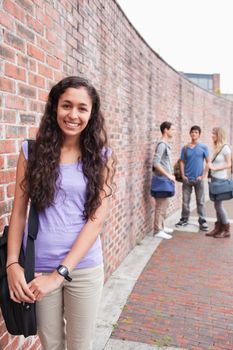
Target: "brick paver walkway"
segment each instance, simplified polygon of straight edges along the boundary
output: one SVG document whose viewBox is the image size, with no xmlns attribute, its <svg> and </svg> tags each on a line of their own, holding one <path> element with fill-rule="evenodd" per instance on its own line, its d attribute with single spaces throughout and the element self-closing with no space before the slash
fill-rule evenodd
<svg viewBox="0 0 233 350">
<path fill-rule="evenodd" d="M 191 350 L 233 350 L 233 237 L 226 239 L 218 239 L 206 237 L 203 232 L 195 233 L 180 232 L 176 231 L 172 240 L 163 240 L 153 255 L 137 282 L 126 304 L 112 335 L 112 338 L 122 339 L 162 346 L 176 346 Z M 229 202 L 228 207 L 232 210 L 232 203 Z"/>
</svg>

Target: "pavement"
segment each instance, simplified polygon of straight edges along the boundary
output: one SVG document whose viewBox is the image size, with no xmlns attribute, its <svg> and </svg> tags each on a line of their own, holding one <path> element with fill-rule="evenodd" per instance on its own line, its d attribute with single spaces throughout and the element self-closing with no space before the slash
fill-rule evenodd
<svg viewBox="0 0 233 350">
<path fill-rule="evenodd" d="M 169 350 L 233 350 L 233 280 L 232 276 L 233 260 L 233 200 L 224 203 L 229 216 L 232 227 L 232 237 L 221 239 L 206 237 L 204 232 L 200 231 L 197 223 L 198 217 L 195 209 L 191 212 L 190 223 L 185 228 L 174 231 L 172 239 L 168 240 L 153 237 L 151 232 L 132 251 L 105 284 L 98 318 L 94 350 L 154 350 L 158 349 Z M 206 208 L 208 225 L 212 228 L 215 221 L 215 213 L 212 202 L 207 202 Z M 165 223 L 171 227 L 179 220 L 180 212 L 169 217 Z"/>
</svg>

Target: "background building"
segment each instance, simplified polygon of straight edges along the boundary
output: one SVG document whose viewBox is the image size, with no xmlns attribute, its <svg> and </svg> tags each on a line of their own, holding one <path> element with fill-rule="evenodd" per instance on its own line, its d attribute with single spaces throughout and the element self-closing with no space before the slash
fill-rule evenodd
<svg viewBox="0 0 233 350">
<path fill-rule="evenodd" d="M 220 94 L 220 74 L 208 74 L 190 73 L 182 73 L 184 76 L 188 78 L 188 79 L 202 88 L 207 90 L 216 94 Z"/>
</svg>

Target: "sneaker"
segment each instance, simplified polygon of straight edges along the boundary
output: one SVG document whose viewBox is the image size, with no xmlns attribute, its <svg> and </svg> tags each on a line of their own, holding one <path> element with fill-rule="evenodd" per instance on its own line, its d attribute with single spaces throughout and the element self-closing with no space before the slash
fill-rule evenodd
<svg viewBox="0 0 233 350">
<path fill-rule="evenodd" d="M 159 232 L 154 235 L 154 237 L 156 237 L 166 239 L 170 239 L 173 237 L 162 230 L 159 231 Z"/>
<path fill-rule="evenodd" d="M 164 227 L 163 230 L 164 232 L 170 234 L 174 232 L 175 231 L 171 228 Z"/>
<path fill-rule="evenodd" d="M 205 219 L 203 219 L 199 221 L 199 226 L 200 230 L 204 231 L 208 231 L 209 228 L 207 223 Z"/>
<path fill-rule="evenodd" d="M 174 226 L 178 227 L 182 227 L 188 225 L 188 220 L 184 218 L 181 218 L 179 222 Z"/>
</svg>

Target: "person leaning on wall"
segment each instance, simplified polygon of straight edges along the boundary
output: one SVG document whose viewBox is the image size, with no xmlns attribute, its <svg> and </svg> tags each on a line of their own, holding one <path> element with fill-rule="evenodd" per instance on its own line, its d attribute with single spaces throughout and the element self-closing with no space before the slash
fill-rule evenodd
<svg viewBox="0 0 233 350">
<path fill-rule="evenodd" d="M 228 178 L 227 170 L 231 168 L 232 157 L 231 156 L 231 149 L 229 145 L 226 140 L 226 134 L 224 129 L 220 127 L 217 127 L 212 129 L 212 138 L 214 146 L 214 150 L 211 163 L 209 166 L 210 172 L 211 182 L 220 182 Z M 216 214 L 217 221 L 215 223 L 214 229 L 205 235 L 209 237 L 222 238 L 230 237 L 230 225 L 227 213 L 223 206 L 223 201 L 219 201 L 215 200 L 214 203 Z"/>
<path fill-rule="evenodd" d="M 153 169 L 154 175 L 162 176 L 162 175 L 175 182 L 175 178 L 173 174 L 173 169 L 171 163 L 171 147 L 169 144 L 169 142 L 172 137 L 174 129 L 172 122 L 164 121 L 160 126 L 160 130 L 162 134 L 162 138 L 158 143 L 156 147 L 154 159 L 153 164 Z M 167 210 L 169 203 L 169 198 L 155 198 L 155 205 L 154 228 L 154 236 L 166 239 L 172 238 L 172 235 L 173 229 L 164 227 L 164 222 L 166 215 Z"/>
</svg>

